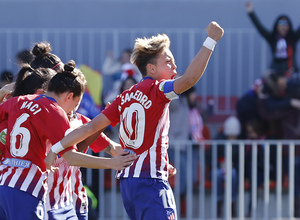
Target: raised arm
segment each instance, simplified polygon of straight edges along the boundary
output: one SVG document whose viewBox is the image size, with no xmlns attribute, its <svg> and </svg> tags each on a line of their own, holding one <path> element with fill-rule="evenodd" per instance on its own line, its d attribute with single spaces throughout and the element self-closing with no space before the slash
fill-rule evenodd
<svg viewBox="0 0 300 220">
<path fill-rule="evenodd" d="M 208 36 L 199 52 L 198 53 L 192 61 L 185 72 L 182 76 L 175 80 L 174 85 L 174 91 L 178 94 L 182 93 L 190 88 L 194 85 L 196 84 L 203 74 L 205 70 L 213 50 L 216 43 L 223 36 L 224 32 L 224 31 L 219 25 L 219 24 L 214 21 L 210 23 L 206 29 Z"/>
<path fill-rule="evenodd" d="M 272 31 L 270 31 L 262 25 L 261 21 L 258 18 L 255 12 L 254 13 L 254 8 L 252 3 L 250 2 L 246 2 L 246 10 L 251 20 L 257 29 L 264 38 L 269 42 L 272 36 Z"/>
</svg>

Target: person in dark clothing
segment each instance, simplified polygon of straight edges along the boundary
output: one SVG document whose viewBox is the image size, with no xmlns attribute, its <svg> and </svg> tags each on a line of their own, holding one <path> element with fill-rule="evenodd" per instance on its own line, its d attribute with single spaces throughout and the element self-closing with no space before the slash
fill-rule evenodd
<svg viewBox="0 0 300 220">
<path fill-rule="evenodd" d="M 263 98 L 259 98 L 257 102 L 257 108 L 261 117 L 268 121 L 268 135 L 272 137 L 271 139 L 300 140 L 300 105 L 299 95 L 296 88 L 298 84 L 297 79 L 290 78 L 288 79 L 284 76 L 279 76 L 275 73 L 272 72 L 264 76 L 264 87 L 263 91 L 265 95 Z M 300 214 L 300 176 L 299 172 L 295 172 L 295 186 L 294 197 L 295 201 L 294 206 L 295 211 L 294 216 L 299 218 Z M 283 144 L 283 150 L 282 154 L 283 158 L 283 175 L 284 177 L 289 175 L 288 169 L 289 153 L 289 147 Z M 300 146 L 295 144 L 295 170 L 300 170 Z M 275 171 L 273 174 L 276 173 L 276 160 L 272 162 L 272 158 L 276 158 L 276 148 L 271 147 L 271 160 L 270 162 Z M 272 175 L 275 180 L 277 175 Z"/>
<path fill-rule="evenodd" d="M 295 30 L 293 30 L 293 26 L 290 18 L 286 15 L 281 15 L 276 19 L 272 30 L 270 31 L 265 28 L 260 21 L 254 12 L 252 3 L 248 2 L 246 4 L 246 9 L 251 20 L 259 32 L 266 40 L 270 46 L 272 53 L 272 61 L 270 67 L 271 69 L 278 70 L 285 73 L 286 75 L 290 75 L 295 72 L 299 71 L 298 65 L 296 62 L 296 45 L 300 37 L 300 26 Z"/>
<path fill-rule="evenodd" d="M 241 96 L 238 100 L 236 104 L 236 108 L 237 116 L 241 124 L 241 133 L 240 137 L 241 139 L 245 139 L 247 138 L 246 131 L 246 126 L 247 122 L 252 121 L 250 120 L 258 119 L 262 120 L 259 114 L 259 112 L 257 108 L 257 102 L 259 98 L 259 96 L 262 92 L 263 86 L 263 79 L 259 78 L 259 79 L 255 80 L 251 89 L 250 89 Z"/>
<path fill-rule="evenodd" d="M 222 144 L 217 144 L 217 154 L 218 166 L 217 170 L 212 170 L 212 175 L 216 175 L 217 177 L 217 218 L 221 218 L 223 214 L 224 196 L 224 185 L 226 177 L 225 154 L 226 149 L 226 145 Z M 227 118 L 224 122 L 222 126 L 214 139 L 217 140 L 227 140 L 231 141 L 238 140 L 241 132 L 241 127 L 240 122 L 237 117 L 232 115 Z M 234 144 L 232 146 L 232 167 L 231 171 L 232 179 L 232 208 L 231 212 L 233 217 L 237 216 L 236 208 L 236 204 L 238 191 L 238 160 L 239 162 L 238 153 L 238 145 Z M 212 157 L 212 153 L 213 152 L 209 151 L 210 157 Z"/>
</svg>

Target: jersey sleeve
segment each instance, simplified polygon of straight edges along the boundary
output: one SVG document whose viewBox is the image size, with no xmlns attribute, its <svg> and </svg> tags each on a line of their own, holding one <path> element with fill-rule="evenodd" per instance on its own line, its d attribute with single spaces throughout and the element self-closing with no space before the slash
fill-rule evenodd
<svg viewBox="0 0 300 220">
<path fill-rule="evenodd" d="M 1 150 L 3 154 L 5 151 L 6 136 L 7 132 L 7 120 L 3 121 L 0 124 L 0 152 Z"/>
<path fill-rule="evenodd" d="M 110 139 L 103 133 L 101 133 L 97 139 L 89 146 L 91 150 L 95 153 L 97 153 L 105 149 L 110 143 Z"/>
<path fill-rule="evenodd" d="M 120 113 L 118 109 L 118 108 L 120 101 L 120 94 L 111 104 L 110 106 L 109 106 L 101 112 L 103 114 L 110 120 L 111 124 L 111 126 L 115 127 L 120 121 Z"/>
<path fill-rule="evenodd" d="M 13 98 L 9 100 L 4 102 L 5 103 L 0 104 L 0 120 L 1 122 L 5 120 L 7 120 L 9 111 L 9 107 L 11 106 L 10 104 L 12 101 L 12 99 L 17 99 L 15 98 L 17 97 Z"/>
<path fill-rule="evenodd" d="M 76 113 L 78 117 L 78 119 L 79 117 L 82 122 L 82 124 L 84 124 L 90 121 L 91 121 L 91 119 L 87 117 L 86 116 L 79 113 Z"/>
</svg>

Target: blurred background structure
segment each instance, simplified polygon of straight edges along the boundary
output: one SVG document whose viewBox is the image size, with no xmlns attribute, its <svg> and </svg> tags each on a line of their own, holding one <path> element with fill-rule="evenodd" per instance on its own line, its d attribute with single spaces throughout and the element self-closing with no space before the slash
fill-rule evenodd
<svg viewBox="0 0 300 220">
<path fill-rule="evenodd" d="M 256 29 L 249 18 L 245 8 L 246 1 L 242 0 L 0 0 L 0 72 L 5 70 L 16 74 L 19 68 L 17 56 L 20 51 L 32 48 L 35 42 L 49 41 L 54 52 L 65 62 L 73 58 L 79 66 L 89 69 L 89 77 L 94 75 L 99 82 L 97 90 L 101 95 L 94 95 L 93 87 L 87 88 L 97 104 L 105 104 L 105 98 L 112 95 L 111 90 L 120 91 L 115 86 L 117 74 L 107 73 L 103 66 L 109 57 L 112 63 L 119 59 L 125 50 L 132 48 L 137 37 L 147 37 L 161 33 L 169 35 L 171 42 L 171 50 L 174 55 L 179 75 L 183 73 L 201 46 L 207 35 L 205 29 L 209 22 L 213 20 L 217 21 L 225 30 L 224 36 L 217 45 L 204 75 L 196 85 L 197 98 L 199 102 L 204 123 L 211 131 L 210 137 L 215 137 L 226 118 L 231 115 L 236 115 L 236 103 L 252 86 L 256 80 L 264 75 L 271 61 L 271 51 L 268 44 Z M 249 208 L 253 218 L 292 218 L 294 210 L 293 179 L 284 180 L 292 170 L 285 171 L 285 175 L 277 175 L 283 173 L 281 153 L 282 143 L 272 143 L 276 148 L 277 172 L 275 179 L 270 182 L 269 176 L 264 176 L 264 184 L 271 186 L 264 191 L 264 196 L 256 200 L 257 189 L 252 187 L 249 182 L 239 179 L 239 191 L 237 197 L 236 216 L 239 220 L 245 217 Z M 211 149 L 218 144 L 208 141 L 204 147 L 198 149 L 199 155 L 198 182 L 193 182 L 195 178 L 191 172 L 187 172 L 186 204 L 181 205 L 179 187 L 174 187 L 176 202 L 183 219 L 213 219 L 217 217 L 217 177 L 214 178 L 206 168 L 215 169 L 217 165 L 217 151 L 212 152 L 209 164 L 205 161 L 207 145 Z M 126 219 L 118 193 L 118 183 L 114 178 L 113 171 L 87 170 L 85 180 L 99 199 L 98 207 L 99 219 Z M 264 26 L 271 30 L 275 19 L 282 14 L 288 15 L 293 23 L 293 28 L 297 29 L 300 24 L 300 0 L 253 0 L 254 10 Z M 231 218 L 229 211 L 231 207 L 231 178 L 225 177 L 224 218 Z M 180 164 L 179 149 L 175 150 L 175 167 Z M 270 169 L 268 164 L 270 157 L 264 157 L 263 163 L 266 169 Z M 173 186 L 180 184 L 178 174 L 173 182 Z M 122 74 L 121 61 L 115 73 Z M 191 147 L 186 152 L 190 160 L 192 154 Z M 243 151 L 239 151 L 239 158 L 245 158 Z M 249 196 L 252 201 L 250 208 L 247 203 Z M 244 189 L 248 194 L 244 203 Z M 88 110 L 91 102 L 85 101 Z M 300 63 L 300 53 L 295 59 Z M 231 157 L 231 147 L 226 156 Z M 97 114 L 98 109 L 94 108 L 93 115 Z M 262 146 L 269 146 L 268 142 L 263 142 Z M 255 146 L 252 154 L 258 154 Z M 187 168 L 193 167 L 188 160 Z M 127 69 L 127 75 L 134 74 Z M 256 146 L 252 141 L 247 145 Z M 217 143 L 227 146 L 227 142 Z M 226 164 L 227 168 L 231 165 L 227 160 Z M 296 47 L 299 52 L 300 43 Z M 190 141 L 187 145 L 194 146 Z M 292 156 L 291 169 L 294 161 Z M 276 184 L 281 181 L 285 184 Z"/>
<path fill-rule="evenodd" d="M 266 42 L 259 34 L 250 20 L 245 9 L 245 1 L 239 0 L 217 0 L 213 1 L 203 0 L 176 0 L 172 1 L 166 0 L 89 0 L 85 1 L 75 0 L 53 1 L 43 0 L 39 1 L 33 0 L 0 0 L 0 12 L 2 19 L 0 19 L 0 63 L 1 69 L 7 69 L 16 72 L 17 67 L 16 54 L 26 48 L 31 48 L 36 41 L 49 41 L 53 48 L 53 52 L 61 57 L 64 62 L 73 59 L 79 64 L 85 64 L 95 70 L 102 72 L 102 66 L 108 51 L 112 51 L 115 57 L 119 57 L 122 51 L 133 46 L 136 37 L 149 36 L 159 33 L 167 33 L 171 40 L 171 49 L 176 59 L 179 73 L 183 73 L 191 60 L 200 47 L 206 36 L 205 28 L 211 20 L 217 21 L 225 30 L 224 38 L 220 41 L 210 62 L 205 74 L 197 86 L 197 91 L 205 107 L 210 99 L 214 100 L 214 110 L 217 115 L 230 114 L 234 111 L 236 99 L 244 93 L 251 86 L 255 79 L 261 76 L 265 71 L 270 63 L 271 55 L 270 50 Z M 271 29 L 275 18 L 280 14 L 288 14 L 293 22 L 295 28 L 299 26 L 300 16 L 296 9 L 300 7 L 300 2 L 296 0 L 261 0 L 253 2 L 256 11 L 263 24 Z M 105 83 L 103 90 L 103 95 L 111 88 L 110 83 Z M 105 76 L 104 80 L 110 81 L 110 78 Z"/>
</svg>

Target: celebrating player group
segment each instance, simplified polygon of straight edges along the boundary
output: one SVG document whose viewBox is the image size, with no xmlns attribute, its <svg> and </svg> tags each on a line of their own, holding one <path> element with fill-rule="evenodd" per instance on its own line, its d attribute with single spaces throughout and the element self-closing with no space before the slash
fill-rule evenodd
<svg viewBox="0 0 300 220">
<path fill-rule="evenodd" d="M 23 65 L 11 90 L 6 87 L 5 95 L 0 106 L 0 126 L 1 136 L 6 134 L 6 139 L 1 138 L 0 147 L 1 162 L 0 171 L 0 220 L 27 219 L 88 219 L 87 200 L 86 193 L 82 183 L 79 167 L 98 169 L 117 169 L 116 178 L 120 179 L 120 186 L 124 207 L 131 220 L 178 219 L 172 190 L 167 179 L 174 171 L 168 160 L 169 103 L 197 83 L 203 74 L 216 44 L 224 34 L 224 30 L 214 21 L 209 23 L 206 29 L 208 35 L 202 46 L 182 76 L 177 77 L 177 67 L 170 46 L 170 39 L 165 33 L 147 38 L 136 38 L 130 62 L 136 65 L 142 75 L 142 80 L 117 96 L 101 113 L 91 120 L 76 112 L 85 90 L 86 82 L 84 75 L 76 66 L 74 61 L 63 64 L 57 56 L 51 53 L 51 46 L 46 43 L 37 43 L 32 51 L 36 58 L 29 64 Z M 119 123 L 119 143 L 114 142 L 102 133 L 107 126 L 115 126 Z M 113 157 L 96 157 L 84 153 L 89 146 L 95 153 L 103 150 Z"/>
</svg>

